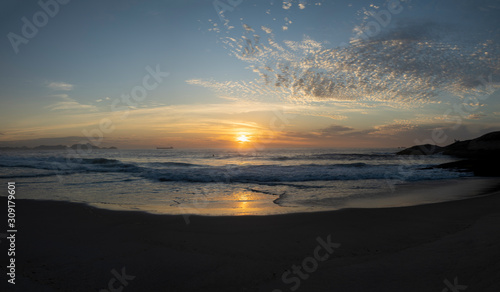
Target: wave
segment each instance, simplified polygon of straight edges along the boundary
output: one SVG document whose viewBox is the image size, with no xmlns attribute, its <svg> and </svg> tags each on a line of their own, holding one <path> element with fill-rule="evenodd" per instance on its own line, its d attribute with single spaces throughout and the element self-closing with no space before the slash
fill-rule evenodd
<svg viewBox="0 0 500 292">
<path fill-rule="evenodd" d="M 423 180 L 453 178 L 461 176 L 467 176 L 467 173 L 458 173 L 445 170 L 430 169 L 426 170 L 418 169 L 422 167 L 414 167 L 401 171 L 399 165 L 372 165 L 352 164 L 338 165 L 304 165 L 292 166 L 266 165 L 227 167 L 206 167 L 189 169 L 163 170 L 148 171 L 141 173 L 142 177 L 163 182 L 174 182 L 178 181 L 189 182 L 210 183 L 214 182 L 237 183 L 259 183 L 282 182 L 325 181 L 340 180 L 361 180 L 376 179 L 399 180 Z"/>
<path fill-rule="evenodd" d="M 286 198 L 287 197 L 287 193 L 286 192 L 282 192 L 284 193 L 280 194 L 278 198 L 274 200 L 273 201 L 274 204 L 281 205 Z"/>
<path fill-rule="evenodd" d="M 115 159 L 101 158 L 76 158 L 54 157 L 55 156 L 47 157 L 15 157 L 11 156 L 9 157 L 2 157 L 2 162 L 0 163 L 0 167 L 9 168 L 29 168 L 54 171 L 57 174 L 68 174 L 80 172 L 100 172 L 123 171 L 135 172 L 140 168 L 137 165 L 129 163 L 125 163 Z"/>
<path fill-rule="evenodd" d="M 27 173 L 23 173 L 21 174 L 4 175 L 0 175 L 0 179 L 6 179 L 25 178 L 31 178 L 44 177 L 48 177 L 56 175 L 55 173 L 42 173 L 44 174 L 39 173 L 35 173 L 31 174 Z"/>
<path fill-rule="evenodd" d="M 168 167 L 192 167 L 201 166 L 203 165 L 187 163 L 177 162 L 152 162 L 154 163 L 149 163 L 147 164 L 151 166 Z"/>
<path fill-rule="evenodd" d="M 64 175 L 78 173 L 91 173 L 110 172 L 127 173 L 137 177 L 159 182 L 186 182 L 209 183 L 217 182 L 258 183 L 298 182 L 311 181 L 350 180 L 383 179 L 421 180 L 451 178 L 470 175 L 467 173 L 461 173 L 440 169 L 422 169 L 431 165 L 425 164 L 405 166 L 395 163 L 391 164 L 365 163 L 308 164 L 292 165 L 281 165 L 277 164 L 263 165 L 235 165 L 215 166 L 177 162 L 129 163 L 115 159 L 101 158 L 91 158 L 77 159 L 51 156 L 53 157 L 2 157 L 1 167 L 31 168 L 54 171 L 51 174 Z M 19 175 L 8 173 L 0 178 L 10 178 L 32 176 L 46 176 L 50 174 L 35 174 L 23 172 Z M 315 157 L 330 157 L 347 154 L 322 154 Z"/>
<path fill-rule="evenodd" d="M 99 158 L 95 158 L 91 159 L 82 159 L 80 160 L 84 163 L 97 164 L 115 164 L 120 163 L 120 161 L 115 159 Z"/>
<path fill-rule="evenodd" d="M 269 160 L 277 161 L 300 160 L 348 160 L 346 161 L 353 160 L 397 160 L 401 159 L 393 154 L 366 154 L 344 153 L 324 153 L 322 154 L 300 155 L 281 156 L 271 157 L 270 156 Z"/>
</svg>

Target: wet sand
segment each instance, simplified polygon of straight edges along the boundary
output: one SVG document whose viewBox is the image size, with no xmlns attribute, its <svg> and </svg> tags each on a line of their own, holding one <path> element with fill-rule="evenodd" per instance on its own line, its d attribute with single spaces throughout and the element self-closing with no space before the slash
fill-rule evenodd
<svg viewBox="0 0 500 292">
<path fill-rule="evenodd" d="M 450 288 L 457 283 L 458 291 L 500 291 L 500 192 L 498 187 L 488 190 L 489 195 L 472 193 L 470 199 L 408 207 L 365 209 L 345 209 L 336 211 L 268 216 L 211 217 L 203 216 L 190 216 L 188 225 L 182 215 L 155 215 L 141 212 L 104 210 L 82 204 L 50 201 L 17 200 L 16 285 L 7 285 L 3 276 L 2 291 L 102 291 L 123 288 L 122 292 L 137 291 L 404 291 L 454 291 Z M 2 238 L 2 263 L 6 263 L 6 244 Z"/>
</svg>

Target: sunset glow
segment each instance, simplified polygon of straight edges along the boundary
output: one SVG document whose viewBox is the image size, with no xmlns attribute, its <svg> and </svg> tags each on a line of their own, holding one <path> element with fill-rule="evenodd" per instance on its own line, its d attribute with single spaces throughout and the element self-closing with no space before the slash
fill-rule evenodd
<svg viewBox="0 0 500 292">
<path fill-rule="evenodd" d="M 236 138 L 236 142 L 237 141 L 240 143 L 245 143 L 250 142 L 250 138 L 246 135 L 242 135 L 244 134 L 240 135 Z"/>
<path fill-rule="evenodd" d="M 0 78 L 0 125 L 0 146 L 11 147 L 94 143 L 98 146 L 138 149 L 150 149 L 165 145 L 176 148 L 241 148 L 348 147 L 356 148 L 409 146 L 433 137 L 433 129 L 440 129 L 444 132 L 435 142 L 442 145 L 479 136 L 487 129 L 497 130 L 500 119 L 499 37 L 496 28 L 500 26 L 496 1 L 424 1 L 418 5 L 410 5 L 409 0 L 393 1 L 280 1 L 260 1 L 258 7 L 247 1 L 202 1 L 194 6 L 185 1 L 132 1 L 135 5 L 101 7 L 101 1 L 89 0 L 84 5 L 90 14 L 82 13 L 76 5 L 68 5 L 60 16 L 43 29 L 32 42 L 21 19 L 31 17 L 38 6 L 28 1 L 13 1 L 2 27 L 5 43 L 0 49 L 5 65 L 0 70 L 6 78 Z M 437 23 L 428 20 L 440 14 Z"/>
</svg>

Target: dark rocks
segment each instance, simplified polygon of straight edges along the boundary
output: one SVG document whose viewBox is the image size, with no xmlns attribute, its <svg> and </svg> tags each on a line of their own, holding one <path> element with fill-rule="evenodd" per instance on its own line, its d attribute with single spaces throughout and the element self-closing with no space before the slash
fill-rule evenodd
<svg viewBox="0 0 500 292">
<path fill-rule="evenodd" d="M 440 153 L 447 155 L 465 158 L 487 158 L 491 156 L 496 156 L 500 154 L 500 131 L 496 131 L 484 135 L 478 138 L 464 141 L 458 141 L 445 147 L 429 144 L 414 146 L 395 153 L 398 155 L 430 155 Z"/>
<path fill-rule="evenodd" d="M 442 154 L 466 159 L 448 163 L 440 164 L 432 168 L 451 169 L 461 171 L 472 172 L 477 176 L 500 176 L 500 131 L 496 131 L 484 135 L 478 138 L 464 141 L 459 141 L 444 147 L 429 144 L 414 146 L 395 153 L 398 155 L 429 155 L 441 153 Z"/>
<path fill-rule="evenodd" d="M 497 156 L 494 160 L 478 159 L 473 159 L 461 160 L 453 162 L 446 163 L 435 166 L 433 168 L 447 169 L 451 169 L 456 171 L 465 172 L 473 172 L 475 176 L 500 176 L 500 168 L 497 166 L 500 161 Z"/>
<path fill-rule="evenodd" d="M 455 156 L 465 158 L 488 158 L 488 156 L 497 156 L 500 152 L 500 131 L 489 133 L 478 138 L 470 140 L 463 141 L 459 141 L 445 147 L 443 154 Z"/>
<path fill-rule="evenodd" d="M 398 155 L 430 155 L 442 152 L 444 148 L 436 145 L 428 144 L 423 144 L 425 145 L 421 145 L 413 146 L 409 148 L 403 150 L 396 153 Z"/>
</svg>

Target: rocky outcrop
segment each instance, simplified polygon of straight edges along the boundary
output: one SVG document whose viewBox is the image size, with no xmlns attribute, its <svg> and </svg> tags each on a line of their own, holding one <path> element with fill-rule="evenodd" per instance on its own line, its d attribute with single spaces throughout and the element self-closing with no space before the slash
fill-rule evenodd
<svg viewBox="0 0 500 292">
<path fill-rule="evenodd" d="M 492 132 L 475 139 L 463 141 L 459 141 L 445 147 L 444 148 L 442 154 L 449 155 L 466 158 L 488 158 L 488 156 L 498 156 L 500 153 L 500 131 Z"/>
<path fill-rule="evenodd" d="M 458 171 L 463 171 L 472 172 L 478 176 L 500 176 L 500 169 L 498 166 L 500 163 L 500 131 L 496 131 L 484 135 L 478 138 L 464 141 L 459 141 L 444 147 L 428 144 L 414 146 L 395 153 L 398 155 L 431 155 L 439 153 L 466 159 L 453 162 L 441 164 L 432 168 L 452 169 Z"/>
<path fill-rule="evenodd" d="M 487 158 L 493 156 L 497 157 L 500 153 L 500 131 L 496 131 L 484 135 L 478 138 L 464 141 L 458 141 L 445 147 L 429 144 L 414 146 L 395 153 L 398 155 L 430 155 L 439 153 L 464 158 Z"/>
<path fill-rule="evenodd" d="M 496 167 L 498 160 L 492 164 L 492 161 L 484 159 L 468 159 L 462 160 L 441 164 L 431 168 L 450 169 L 457 171 L 466 172 L 473 172 L 475 176 L 500 176 L 500 168 Z"/>
<path fill-rule="evenodd" d="M 430 155 L 439 153 L 443 151 L 443 147 L 442 147 L 435 145 L 429 144 L 425 144 L 423 145 L 419 145 L 410 147 L 396 153 L 398 155 Z"/>
</svg>

